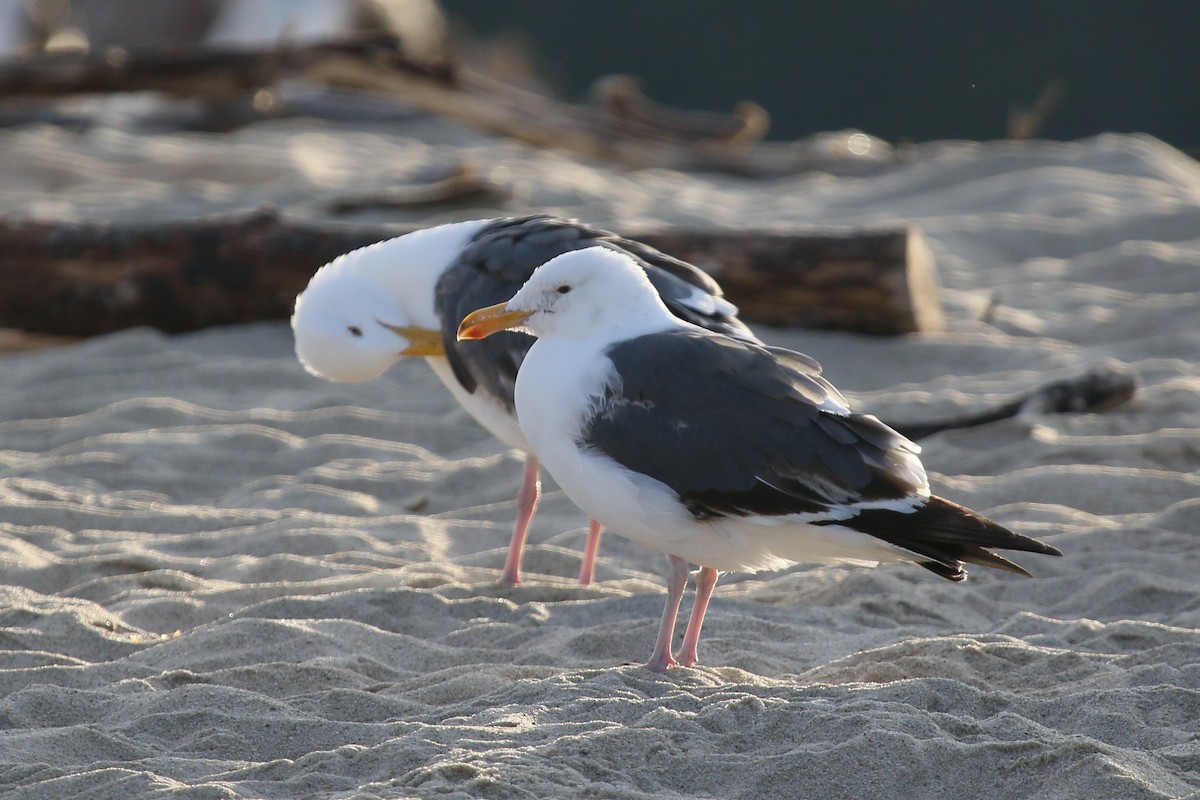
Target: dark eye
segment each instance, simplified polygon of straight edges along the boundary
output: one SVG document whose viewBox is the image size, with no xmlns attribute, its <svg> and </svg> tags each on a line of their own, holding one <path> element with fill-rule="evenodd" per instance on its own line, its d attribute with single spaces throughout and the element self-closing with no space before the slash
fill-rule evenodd
<svg viewBox="0 0 1200 800">
<path fill-rule="evenodd" d="M 560 294 L 565 294 L 570 292 L 572 287 L 564 284 L 557 287 L 556 291 Z"/>
<path fill-rule="evenodd" d="M 363 333 L 362 329 L 360 327 L 353 325 L 349 325 L 347 329 L 349 333 L 356 337 L 362 337 Z"/>
</svg>

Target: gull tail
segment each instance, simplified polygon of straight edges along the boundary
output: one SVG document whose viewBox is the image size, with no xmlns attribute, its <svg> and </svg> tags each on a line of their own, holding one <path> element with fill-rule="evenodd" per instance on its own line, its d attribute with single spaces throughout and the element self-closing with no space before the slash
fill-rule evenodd
<svg viewBox="0 0 1200 800">
<path fill-rule="evenodd" d="M 889 509 L 863 509 L 854 517 L 833 523 L 871 535 L 911 553 L 916 563 L 947 579 L 961 581 L 967 576 L 964 563 L 976 564 L 1029 576 L 1023 567 L 991 551 L 995 549 L 1020 551 L 1057 556 L 1063 555 L 1058 549 L 1036 539 L 1014 532 L 974 511 L 940 497 L 931 496 L 928 501 L 909 512 L 899 512 Z"/>
</svg>

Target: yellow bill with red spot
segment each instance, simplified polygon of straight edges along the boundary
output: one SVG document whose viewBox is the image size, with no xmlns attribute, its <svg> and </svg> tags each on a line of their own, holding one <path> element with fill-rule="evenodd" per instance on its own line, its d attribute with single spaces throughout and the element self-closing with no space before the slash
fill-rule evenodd
<svg viewBox="0 0 1200 800">
<path fill-rule="evenodd" d="M 505 302 L 476 310 L 465 317 L 458 328 L 457 337 L 458 341 L 483 339 L 495 333 L 522 325 L 535 312 L 523 310 L 507 310 Z"/>
</svg>

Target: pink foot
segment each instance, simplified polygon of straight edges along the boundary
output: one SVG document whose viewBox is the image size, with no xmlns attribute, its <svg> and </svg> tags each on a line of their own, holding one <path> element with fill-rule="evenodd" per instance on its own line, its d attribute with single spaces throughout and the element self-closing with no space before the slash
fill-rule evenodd
<svg viewBox="0 0 1200 800">
<path fill-rule="evenodd" d="M 678 666 L 680 662 L 673 657 L 668 656 L 667 661 L 652 660 L 640 665 L 651 672 L 662 673 L 666 672 L 672 667 Z"/>
</svg>

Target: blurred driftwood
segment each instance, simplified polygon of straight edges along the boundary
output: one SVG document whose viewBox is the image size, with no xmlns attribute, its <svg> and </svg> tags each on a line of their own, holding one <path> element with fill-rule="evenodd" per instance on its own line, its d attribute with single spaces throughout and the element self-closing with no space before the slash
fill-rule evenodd
<svg viewBox="0 0 1200 800">
<path fill-rule="evenodd" d="M 38 54 L 0 64 L 0 97 L 47 98 L 84 94 L 153 91 L 177 97 L 220 100 L 270 87 L 286 77 L 302 77 L 314 64 L 347 58 L 371 62 L 398 45 L 394 37 L 372 36 L 359 39 L 282 47 L 266 50 L 165 46 L 149 48 L 110 47 L 98 52 L 55 52 Z M 427 76 L 437 78 L 437 71 L 397 57 L 389 68 L 422 69 Z"/>
<path fill-rule="evenodd" d="M 761 142 L 769 123 L 764 109 L 745 101 L 730 116 L 670 109 L 647 100 L 630 77 L 613 77 L 600 83 L 594 105 L 573 105 L 492 79 L 481 73 L 443 61 L 418 61 L 404 57 L 394 35 L 371 34 L 334 41 L 261 50 L 176 48 L 140 49 L 111 48 L 99 53 L 48 53 L 0 64 L 0 98 L 51 98 L 90 93 L 151 91 L 222 104 L 274 86 L 284 79 L 301 79 L 322 85 L 371 91 L 392 96 L 420 109 L 538 146 L 553 147 L 627 166 L 717 171 L 750 176 L 774 176 L 816 170 L 850 175 L 879 169 L 893 162 L 894 153 L 886 143 L 858 132 L 826 134 L 794 142 Z"/>
<path fill-rule="evenodd" d="M 1030 418 L 1053 413 L 1095 413 L 1109 410 L 1133 399 L 1137 391 L 1138 379 L 1129 366 L 1116 360 L 1095 367 L 1080 375 L 1050 382 L 1034 388 L 998 406 L 962 416 L 929 422 L 902 424 L 891 423 L 893 427 L 911 439 L 918 439 L 945 431 L 972 428 L 998 421 L 1017 418 Z"/>
<path fill-rule="evenodd" d="M 286 220 L 268 209 L 248 214 L 155 225 L 87 224 L 0 220 L 0 326 L 61 335 L 91 335 L 143 324 L 176 333 L 208 326 L 288 318 L 297 295 L 319 266 L 350 250 L 414 230 L 410 227 L 374 225 L 325 225 Z M 713 272 L 749 321 L 893 334 L 940 329 L 941 319 L 932 261 L 919 233 L 911 230 L 807 234 L 669 230 L 622 232 Z"/>
<path fill-rule="evenodd" d="M 371 208 L 412 209 L 438 206 L 503 205 L 511 198 L 512 190 L 508 183 L 482 174 L 471 161 L 463 161 L 454 165 L 442 175 L 427 183 L 384 190 L 340 194 L 326 203 L 326 207 L 335 214 Z"/>
<path fill-rule="evenodd" d="M 78 341 L 79 337 L 58 336 L 46 334 L 41 334 L 6 328 L 0 328 L 0 354 L 7 353 L 22 352 L 60 347 Z"/>
<path fill-rule="evenodd" d="M 1064 93 L 1065 83 L 1060 80 L 1055 80 L 1046 85 L 1028 108 L 1017 105 L 1010 107 L 1007 128 L 1007 138 L 1017 140 L 1029 140 L 1040 136 L 1046 120 L 1060 103 Z"/>
</svg>

